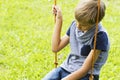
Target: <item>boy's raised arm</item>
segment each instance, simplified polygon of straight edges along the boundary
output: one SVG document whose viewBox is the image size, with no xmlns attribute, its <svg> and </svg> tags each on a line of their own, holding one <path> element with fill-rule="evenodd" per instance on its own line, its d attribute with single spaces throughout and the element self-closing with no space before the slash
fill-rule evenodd
<svg viewBox="0 0 120 80">
<path fill-rule="evenodd" d="M 52 50 L 53 52 L 57 52 L 67 45 L 69 41 L 69 37 L 66 35 L 61 38 L 61 34 L 62 24 L 62 14 L 60 8 L 57 6 L 53 6 L 53 14 L 57 15 L 56 16 L 56 19 L 54 31 L 52 37 Z"/>
</svg>

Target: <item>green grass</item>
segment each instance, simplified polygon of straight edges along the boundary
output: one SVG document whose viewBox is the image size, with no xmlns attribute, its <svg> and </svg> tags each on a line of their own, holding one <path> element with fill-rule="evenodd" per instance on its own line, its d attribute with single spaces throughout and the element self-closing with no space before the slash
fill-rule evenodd
<svg viewBox="0 0 120 80">
<path fill-rule="evenodd" d="M 54 55 L 51 50 L 51 39 L 52 33 L 54 26 L 54 18 L 51 11 L 51 7 L 53 4 L 53 0 L 0 0 L 0 80 L 39 80 L 52 69 L 54 68 Z M 119 28 L 120 22 L 120 10 L 119 12 L 120 6 L 120 1 L 118 0 L 104 0 L 107 6 L 106 16 L 105 17 L 103 21 L 103 25 L 107 28 L 109 35 L 111 43 L 111 48 L 110 50 L 108 59 L 105 66 L 102 69 L 102 71 L 100 77 L 101 80 L 119 80 L 120 78 L 120 70 L 119 66 L 120 62 L 119 59 L 119 55 L 120 49 L 119 51 L 120 45 L 119 46 L 120 38 L 119 40 L 120 32 L 120 26 Z M 80 0 L 59 0 L 58 3 L 62 10 L 64 23 L 63 21 L 62 35 L 64 35 L 74 17 L 74 8 L 78 2 Z M 66 56 L 69 52 L 69 46 L 64 49 L 58 53 L 59 57 L 59 65 L 64 60 Z"/>
</svg>

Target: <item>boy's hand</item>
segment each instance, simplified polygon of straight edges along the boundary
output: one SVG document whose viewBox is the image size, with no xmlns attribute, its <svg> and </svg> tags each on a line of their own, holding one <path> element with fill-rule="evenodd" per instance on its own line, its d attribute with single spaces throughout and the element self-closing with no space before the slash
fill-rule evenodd
<svg viewBox="0 0 120 80">
<path fill-rule="evenodd" d="M 62 13 L 59 7 L 54 5 L 52 8 L 53 14 L 56 15 L 56 19 L 62 19 Z"/>
</svg>

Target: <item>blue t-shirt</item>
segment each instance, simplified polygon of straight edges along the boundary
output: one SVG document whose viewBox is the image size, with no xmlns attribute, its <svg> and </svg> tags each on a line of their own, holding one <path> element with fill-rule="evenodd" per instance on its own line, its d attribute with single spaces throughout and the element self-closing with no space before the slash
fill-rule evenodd
<svg viewBox="0 0 120 80">
<path fill-rule="evenodd" d="M 108 38 L 107 33 L 103 31 L 104 32 L 99 32 L 97 35 L 96 45 L 96 49 L 100 50 L 105 51 L 107 50 Z M 89 49 L 85 49 L 83 48 L 83 52 L 86 51 L 90 51 L 92 49 L 93 49 L 94 45 L 94 40 L 93 38 L 92 44 L 89 46 L 83 46 L 83 47 L 87 47 Z M 70 35 L 70 27 L 69 27 L 66 33 L 69 37 Z M 91 49 L 90 49 L 90 48 L 91 48 Z"/>
<path fill-rule="evenodd" d="M 84 33 L 77 28 L 76 26 L 76 22 L 74 20 L 66 33 L 70 38 L 70 49 L 71 51 L 67 58 L 61 65 L 61 67 L 68 71 L 69 72 L 73 72 L 77 70 L 81 67 L 89 53 L 90 53 L 91 49 L 93 49 L 94 37 L 95 30 L 95 26 L 94 25 L 91 29 Z M 96 49 L 101 50 L 101 52 L 96 61 L 94 65 L 94 69 L 93 74 L 98 75 L 99 75 L 101 67 L 104 65 L 107 59 L 108 55 L 109 48 L 110 44 L 109 46 L 109 41 L 108 36 L 106 31 L 99 22 L 98 30 L 97 39 L 96 45 Z M 90 73 L 89 71 L 88 73 Z"/>
</svg>

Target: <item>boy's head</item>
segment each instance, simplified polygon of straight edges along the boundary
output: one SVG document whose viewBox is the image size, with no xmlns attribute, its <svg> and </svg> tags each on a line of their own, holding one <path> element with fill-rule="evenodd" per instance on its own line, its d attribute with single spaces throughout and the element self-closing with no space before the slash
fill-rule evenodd
<svg viewBox="0 0 120 80">
<path fill-rule="evenodd" d="M 96 22 L 98 10 L 98 0 L 83 0 L 85 1 L 81 1 L 80 4 L 79 3 L 75 10 L 75 17 L 78 23 L 81 23 L 87 25 L 94 25 Z M 105 10 L 106 8 L 104 2 L 101 1 L 100 4 L 100 11 L 99 18 L 99 22 L 102 20 L 105 15 Z"/>
</svg>

